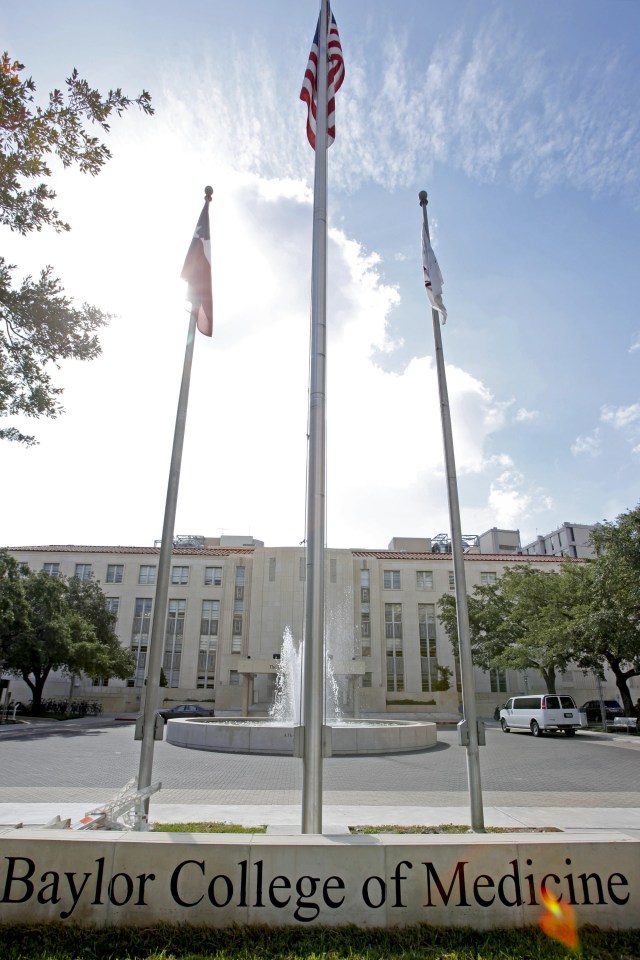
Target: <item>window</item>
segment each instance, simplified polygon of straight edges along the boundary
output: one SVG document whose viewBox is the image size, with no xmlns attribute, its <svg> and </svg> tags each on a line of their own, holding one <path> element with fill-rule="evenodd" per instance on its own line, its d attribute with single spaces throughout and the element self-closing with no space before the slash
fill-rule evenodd
<svg viewBox="0 0 640 960">
<path fill-rule="evenodd" d="M 173 566 L 171 574 L 171 585 L 185 585 L 188 583 L 189 575 L 189 566 Z"/>
<path fill-rule="evenodd" d="M 140 567 L 138 584 L 152 585 L 156 583 L 156 565 L 141 565 Z"/>
<path fill-rule="evenodd" d="M 497 576 L 495 572 L 481 572 L 481 585 L 487 585 L 495 583 L 497 579 Z"/>
<path fill-rule="evenodd" d="M 365 672 L 362 678 L 362 688 L 372 688 L 372 672 Z"/>
<path fill-rule="evenodd" d="M 104 687 L 108 686 L 109 681 L 108 678 L 94 677 L 92 680 L 92 686 L 96 687 L 100 686 L 104 686 Z"/>
<path fill-rule="evenodd" d="M 268 576 L 269 582 L 275 582 L 276 576 L 276 557 L 270 557 L 268 563 Z"/>
<path fill-rule="evenodd" d="M 400 570 L 384 570 L 383 581 L 384 589 L 391 589 L 400 590 Z"/>
<path fill-rule="evenodd" d="M 106 606 L 108 611 L 113 614 L 117 617 L 119 612 L 120 598 L 118 597 L 107 597 L 105 601 Z"/>
<path fill-rule="evenodd" d="M 241 640 L 243 628 L 244 595 L 246 576 L 246 568 L 243 566 L 237 566 L 235 573 L 235 582 L 234 611 L 232 627 L 232 638 L 231 653 L 240 653 L 242 646 Z"/>
<path fill-rule="evenodd" d="M 370 611 L 369 604 L 362 604 L 361 609 L 361 619 L 360 624 L 361 628 L 360 632 L 361 638 L 361 656 L 371 656 L 371 634 Z"/>
<path fill-rule="evenodd" d="M 217 639 L 213 637 L 201 637 L 198 659 L 197 689 L 210 689 L 214 687 L 217 646 Z"/>
<path fill-rule="evenodd" d="M 198 663 L 197 687 L 201 689 L 213 688 L 214 684 L 217 649 L 217 640 L 220 604 L 220 600 L 203 600 L 202 609 Z"/>
<path fill-rule="evenodd" d="M 128 686 L 142 687 L 144 683 L 146 660 L 151 624 L 152 598 L 137 598 L 135 604 L 130 647 L 136 659 L 136 665 L 133 677 L 128 680 Z"/>
<path fill-rule="evenodd" d="M 370 573 L 368 569 L 362 569 L 360 572 L 360 582 L 361 602 L 366 603 L 370 602 Z"/>
<path fill-rule="evenodd" d="M 209 566 L 205 568 L 204 583 L 207 586 L 211 585 L 216 586 L 220 586 L 222 583 L 222 567 Z"/>
<path fill-rule="evenodd" d="M 43 565 L 43 571 L 53 577 L 59 577 L 59 563 L 55 562 L 46 563 L 46 561 Z"/>
<path fill-rule="evenodd" d="M 330 561 L 330 583 L 337 583 L 337 559 L 333 558 Z"/>
<path fill-rule="evenodd" d="M 494 668 L 489 671 L 490 677 L 490 688 L 492 693 L 501 692 L 507 692 L 507 687 L 506 670 Z"/>
<path fill-rule="evenodd" d="M 458 656 L 454 656 L 454 668 L 456 684 L 456 691 L 460 693 L 462 692 L 462 686 L 461 673 L 460 660 Z"/>
<path fill-rule="evenodd" d="M 186 600 L 169 600 L 167 618 L 165 638 L 164 667 L 165 676 L 169 687 L 179 687 L 181 658 L 184 630 L 184 622 L 186 610 Z"/>
<path fill-rule="evenodd" d="M 231 670 L 229 674 L 229 685 L 239 685 L 240 681 L 240 674 L 236 670 Z"/>
<path fill-rule="evenodd" d="M 439 679 L 436 640 L 436 623 L 435 604 L 425 604 L 418 604 L 419 639 L 421 672 L 421 688 L 423 692 L 428 692 L 438 688 L 437 683 Z"/>
<path fill-rule="evenodd" d="M 220 600 L 202 600 L 202 606 L 201 627 L 200 632 L 201 636 L 217 636 L 218 632 L 220 603 Z"/>
<path fill-rule="evenodd" d="M 386 647 L 387 681 L 387 691 L 395 692 L 404 691 L 404 677 L 402 631 L 402 605 L 398 603 L 385 603 L 385 625 Z"/>
<path fill-rule="evenodd" d="M 455 588 L 455 577 L 453 572 L 449 572 L 449 589 L 454 590 Z"/>
<path fill-rule="evenodd" d="M 361 569 L 360 574 L 360 583 L 361 615 L 360 620 L 361 652 L 361 656 L 371 656 L 371 650 L 370 595 L 370 571 L 367 569 Z"/>
<path fill-rule="evenodd" d="M 433 590 L 433 573 L 430 571 L 416 571 L 416 588 L 419 590 Z"/>
<path fill-rule="evenodd" d="M 106 583 L 122 583 L 124 566 L 123 564 L 109 564 L 107 568 Z"/>
<path fill-rule="evenodd" d="M 79 580 L 83 581 L 87 581 L 91 579 L 92 575 L 92 565 L 89 563 L 77 563 L 75 566 L 75 575 Z"/>
</svg>

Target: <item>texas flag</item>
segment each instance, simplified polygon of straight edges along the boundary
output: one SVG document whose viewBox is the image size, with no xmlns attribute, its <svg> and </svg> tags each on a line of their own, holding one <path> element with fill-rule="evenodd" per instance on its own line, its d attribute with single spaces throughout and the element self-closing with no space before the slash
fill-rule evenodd
<svg viewBox="0 0 640 960">
<path fill-rule="evenodd" d="M 180 277 L 188 282 L 188 286 L 186 299 L 191 302 L 192 312 L 196 312 L 197 326 L 201 333 L 207 336 L 212 336 L 212 297 L 211 256 L 209 214 L 209 204 L 211 200 L 212 189 L 207 187 L 205 202 L 196 227 L 185 261 Z"/>
</svg>

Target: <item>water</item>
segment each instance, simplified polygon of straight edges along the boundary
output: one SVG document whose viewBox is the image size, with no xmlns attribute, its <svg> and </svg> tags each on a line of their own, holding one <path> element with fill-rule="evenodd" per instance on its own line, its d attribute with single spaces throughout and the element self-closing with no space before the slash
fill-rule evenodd
<svg viewBox="0 0 640 960">
<path fill-rule="evenodd" d="M 302 689 L 302 644 L 296 644 L 289 627 L 285 627 L 283 637 L 280 658 L 276 680 L 274 701 L 269 710 L 269 715 L 271 719 L 280 723 L 301 723 Z"/>
<path fill-rule="evenodd" d="M 302 677 L 304 650 L 304 642 L 296 643 L 289 627 L 286 627 L 283 634 L 281 652 L 276 679 L 274 701 L 269 710 L 270 719 L 279 723 L 292 724 L 302 722 Z M 325 720 L 332 724 L 339 723 L 343 719 L 340 701 L 341 697 L 340 687 L 333 670 L 333 654 L 325 654 Z"/>
</svg>

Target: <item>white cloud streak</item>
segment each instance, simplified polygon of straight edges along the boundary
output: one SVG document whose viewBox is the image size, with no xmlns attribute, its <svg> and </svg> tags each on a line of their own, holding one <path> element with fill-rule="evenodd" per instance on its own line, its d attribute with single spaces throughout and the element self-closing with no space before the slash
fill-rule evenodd
<svg viewBox="0 0 640 960">
<path fill-rule="evenodd" d="M 582 456 L 595 457 L 599 455 L 601 451 L 601 445 L 602 441 L 599 429 L 596 428 L 591 435 L 577 437 L 571 447 L 571 451 L 574 456 Z"/>
</svg>

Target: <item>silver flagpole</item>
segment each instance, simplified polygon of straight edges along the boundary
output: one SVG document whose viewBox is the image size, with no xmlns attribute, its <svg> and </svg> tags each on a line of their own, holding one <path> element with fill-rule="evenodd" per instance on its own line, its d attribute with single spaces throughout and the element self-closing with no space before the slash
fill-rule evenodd
<svg viewBox="0 0 640 960">
<path fill-rule="evenodd" d="M 441 334 L 439 311 L 432 307 L 432 314 L 441 415 L 451 531 L 460 661 L 465 725 L 462 729 L 466 731 L 467 766 L 470 802 L 471 828 L 474 832 L 485 833 L 479 757 L 479 742 L 472 656 L 471 651 L 464 558 L 451 419 Z M 426 234 L 429 239 L 426 191 L 420 191 L 419 197 Z"/>
<path fill-rule="evenodd" d="M 138 778 L 138 791 L 151 786 L 153 761 L 156 712 L 159 707 L 160 679 L 164 646 L 164 638 L 176 511 L 188 401 L 197 316 L 197 310 L 191 310 L 175 427 L 162 534 L 155 599 L 144 696 L 143 729 Z M 149 801 L 148 797 L 144 800 L 145 820 L 138 828 L 143 830 L 147 828 Z"/>
<path fill-rule="evenodd" d="M 327 0 L 321 0 L 320 22 L 318 42 L 316 136 L 315 155 L 312 265 L 312 292 L 309 406 L 308 430 L 309 434 L 306 529 L 307 533 L 307 578 L 305 622 L 303 678 L 303 707 L 304 743 L 302 799 L 302 833 L 322 833 L 322 745 L 324 701 L 324 571 L 326 515 L 325 492 L 326 458 L 326 270 L 327 222 Z"/>
</svg>

